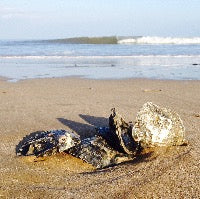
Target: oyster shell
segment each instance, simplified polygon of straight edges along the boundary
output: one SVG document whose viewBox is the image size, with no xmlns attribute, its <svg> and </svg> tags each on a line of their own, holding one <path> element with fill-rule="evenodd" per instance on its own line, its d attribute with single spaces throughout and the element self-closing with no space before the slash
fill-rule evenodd
<svg viewBox="0 0 200 199">
<path fill-rule="evenodd" d="M 185 129 L 183 125 L 183 123 L 178 114 L 171 110 L 166 108 L 162 108 L 157 105 L 156 105 L 151 102 L 146 102 L 137 114 L 136 121 L 136 122 L 132 130 L 132 135 L 133 139 L 139 143 L 143 148 L 148 147 L 160 146 L 164 146 L 181 145 L 185 143 L 184 137 L 185 135 Z"/>
<path fill-rule="evenodd" d="M 130 154 L 136 154 L 140 149 L 139 143 L 134 141 L 132 137 L 132 125 L 129 124 L 125 122 L 125 121 L 120 114 L 118 114 L 115 110 L 115 108 L 114 108 L 110 110 L 112 111 L 112 112 L 109 118 L 109 128 L 110 132 L 109 133 L 114 139 L 112 140 L 113 144 L 112 145 L 114 144 L 125 153 Z"/>
<path fill-rule="evenodd" d="M 80 143 L 80 139 L 77 135 L 72 132 L 63 130 L 52 130 L 50 131 L 40 131 L 34 132 L 29 135 L 25 136 L 19 143 L 16 147 L 16 154 L 19 156 L 24 155 L 34 155 L 38 157 L 41 156 L 45 156 L 50 155 L 67 150 L 68 149 L 78 143 Z"/>
<path fill-rule="evenodd" d="M 121 163 L 126 161 L 133 160 L 135 156 L 134 155 L 124 154 L 117 151 L 112 148 L 108 144 L 105 139 L 100 136 L 92 136 L 94 137 L 87 138 L 82 140 L 81 143 L 73 147 L 66 151 L 71 155 L 81 159 L 88 163 L 93 165 L 94 166 L 99 169 L 102 168 Z"/>
</svg>

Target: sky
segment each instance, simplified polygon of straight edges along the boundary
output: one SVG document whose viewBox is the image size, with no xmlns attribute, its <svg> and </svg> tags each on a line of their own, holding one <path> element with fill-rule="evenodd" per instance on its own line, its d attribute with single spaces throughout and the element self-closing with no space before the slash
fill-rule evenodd
<svg viewBox="0 0 200 199">
<path fill-rule="evenodd" d="M 117 0 L 0 0 L 0 39 L 48 39 L 87 36 L 111 36 L 115 35 L 120 36 L 136 36 L 189 37 L 200 37 L 200 0 Z"/>
</svg>

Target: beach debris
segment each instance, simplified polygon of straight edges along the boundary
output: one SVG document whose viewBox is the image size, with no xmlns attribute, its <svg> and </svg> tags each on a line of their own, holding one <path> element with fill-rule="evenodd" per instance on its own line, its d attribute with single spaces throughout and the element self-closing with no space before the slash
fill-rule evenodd
<svg viewBox="0 0 200 199">
<path fill-rule="evenodd" d="M 92 137 L 86 138 L 82 140 L 74 133 L 69 131 L 61 130 L 52 130 L 50 131 L 40 131 L 32 133 L 23 138 L 20 142 L 16 147 L 16 154 L 19 156 L 31 156 L 33 155 L 37 157 L 42 157 L 52 155 L 57 153 L 64 152 L 81 159 L 97 168 L 102 168 L 117 164 L 134 159 L 135 155 L 131 154 L 127 154 L 121 153 L 111 147 L 103 137 L 96 135 Z"/>
<path fill-rule="evenodd" d="M 58 152 L 62 152 L 72 147 L 76 144 L 80 143 L 80 139 L 79 136 L 72 132 L 64 130 L 53 130 L 49 131 L 40 131 L 34 132 L 29 135 L 25 136 L 19 143 L 16 147 L 16 154 L 19 156 L 23 155 L 24 156 L 34 155 L 38 157 L 46 156 L 58 153 Z"/>
<path fill-rule="evenodd" d="M 71 155 L 81 159 L 99 169 L 118 164 L 127 161 L 133 160 L 136 157 L 133 155 L 121 153 L 115 150 L 107 143 L 105 139 L 100 136 L 92 136 L 94 137 L 87 138 L 82 140 L 80 144 L 76 145 L 68 150 L 66 151 Z"/>
<path fill-rule="evenodd" d="M 181 120 L 178 114 L 166 108 L 162 108 L 150 102 L 146 102 L 138 113 L 136 118 L 136 122 L 134 126 L 130 123 L 125 122 L 121 115 L 117 113 L 115 108 L 111 109 L 111 114 L 109 118 L 109 127 L 96 127 L 96 135 L 80 140 L 80 138 L 73 132 L 62 130 L 40 131 L 32 133 L 23 138 L 16 147 L 16 154 L 26 156 L 34 155 L 38 157 L 46 156 L 61 152 L 64 152 L 81 159 L 99 169 L 107 167 L 135 159 L 136 157 L 144 152 L 146 148 L 161 146 L 182 145 L 186 143 L 184 139 L 185 129 Z"/>
<path fill-rule="evenodd" d="M 157 105 L 156 105 L 151 102 L 146 102 L 137 114 L 136 121 L 136 122 L 132 130 L 132 135 L 134 140 L 138 142 L 143 148 L 150 147 L 160 146 L 164 146 L 183 145 L 185 142 L 184 135 L 185 137 L 185 129 L 183 125 L 183 123 L 178 114 L 171 110 L 166 108 L 162 108 Z"/>
</svg>

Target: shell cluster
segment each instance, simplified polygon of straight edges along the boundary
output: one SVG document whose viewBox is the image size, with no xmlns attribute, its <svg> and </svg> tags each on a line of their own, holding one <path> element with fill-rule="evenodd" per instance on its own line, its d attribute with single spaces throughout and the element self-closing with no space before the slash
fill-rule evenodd
<svg viewBox="0 0 200 199">
<path fill-rule="evenodd" d="M 97 135 L 82 140 L 74 132 L 63 130 L 40 131 L 32 133 L 23 138 L 16 147 L 16 154 L 25 156 L 34 155 L 38 157 L 50 155 L 61 152 L 65 152 L 83 160 L 84 161 L 98 168 L 103 168 L 123 162 L 133 160 L 145 148 L 149 147 L 164 146 L 181 145 L 185 143 L 184 137 L 185 135 L 185 130 L 183 123 L 178 114 L 170 110 L 171 109 L 162 108 L 150 102 L 146 102 L 137 114 L 135 125 L 131 125 L 124 120 L 121 115 L 117 113 L 114 108 L 111 110 L 111 114 L 109 118 L 109 127 L 97 127 L 96 129 Z"/>
<path fill-rule="evenodd" d="M 38 157 L 42 156 L 46 156 L 55 154 L 59 152 L 62 152 L 80 143 L 81 142 L 79 136 L 69 131 L 63 130 L 52 130 L 50 131 L 40 131 L 34 132 L 24 137 L 19 143 L 16 147 L 16 154 L 19 156 L 25 156 L 34 155 Z"/>
</svg>

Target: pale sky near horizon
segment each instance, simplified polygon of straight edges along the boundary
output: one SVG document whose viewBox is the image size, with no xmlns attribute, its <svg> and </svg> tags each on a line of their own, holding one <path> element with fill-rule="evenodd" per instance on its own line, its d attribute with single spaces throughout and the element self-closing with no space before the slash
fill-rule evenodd
<svg viewBox="0 0 200 199">
<path fill-rule="evenodd" d="M 60 38 L 84 36 L 109 36 L 113 35 L 122 36 L 155 36 L 190 37 L 200 37 L 200 0 L 115 0 L 34 0 L 0 0 L 0 39 L 43 39 Z"/>
</svg>

